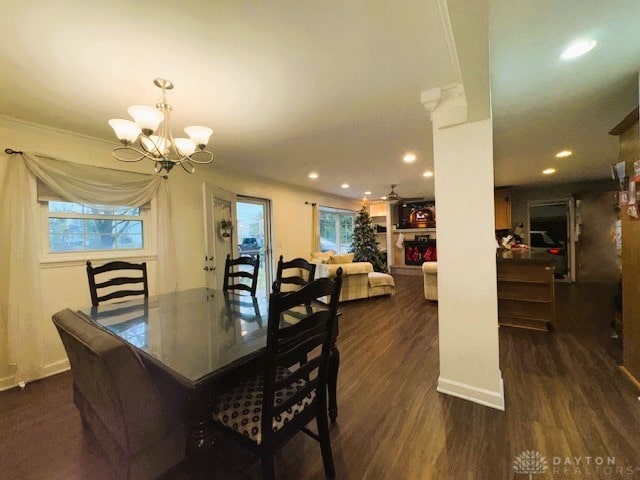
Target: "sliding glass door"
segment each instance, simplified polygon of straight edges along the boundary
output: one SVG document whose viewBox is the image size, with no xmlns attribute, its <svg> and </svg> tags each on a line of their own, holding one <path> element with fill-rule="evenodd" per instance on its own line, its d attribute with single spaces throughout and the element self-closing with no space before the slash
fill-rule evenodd
<svg viewBox="0 0 640 480">
<path fill-rule="evenodd" d="M 236 206 L 236 216 L 238 251 L 239 256 L 260 256 L 260 263 L 257 292 L 258 296 L 269 295 L 272 279 L 271 236 L 270 213 L 270 200 L 238 196 Z"/>
</svg>

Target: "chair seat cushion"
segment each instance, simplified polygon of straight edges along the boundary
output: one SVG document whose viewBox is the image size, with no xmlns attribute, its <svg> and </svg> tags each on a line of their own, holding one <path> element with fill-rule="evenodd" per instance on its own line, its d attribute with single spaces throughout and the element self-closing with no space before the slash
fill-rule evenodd
<svg viewBox="0 0 640 480">
<path fill-rule="evenodd" d="M 261 422 L 264 379 L 261 374 L 240 384 L 216 399 L 213 410 L 213 420 L 243 435 L 256 443 L 261 445 Z M 313 392 L 273 419 L 273 430 L 278 431 L 294 417 L 311 405 L 315 397 L 315 392 Z M 305 386 L 306 382 L 303 378 L 290 386 L 275 393 L 274 406 L 279 405 Z M 281 380 L 292 372 L 285 368 L 278 367 L 276 374 L 276 381 Z"/>
</svg>

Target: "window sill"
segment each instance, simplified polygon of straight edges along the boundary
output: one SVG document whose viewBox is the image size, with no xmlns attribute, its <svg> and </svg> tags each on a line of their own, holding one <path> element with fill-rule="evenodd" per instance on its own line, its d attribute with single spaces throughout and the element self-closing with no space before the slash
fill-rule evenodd
<svg viewBox="0 0 640 480">
<path fill-rule="evenodd" d="M 84 252 L 87 254 L 81 259 L 76 255 L 70 256 L 62 254 L 53 258 L 53 254 L 49 254 L 46 258 L 41 258 L 40 263 L 40 268 L 55 268 L 66 267 L 85 266 L 88 259 L 94 262 L 103 262 L 116 261 L 120 260 L 134 263 L 138 263 L 157 260 L 157 255 L 142 251 L 138 252 Z"/>
</svg>

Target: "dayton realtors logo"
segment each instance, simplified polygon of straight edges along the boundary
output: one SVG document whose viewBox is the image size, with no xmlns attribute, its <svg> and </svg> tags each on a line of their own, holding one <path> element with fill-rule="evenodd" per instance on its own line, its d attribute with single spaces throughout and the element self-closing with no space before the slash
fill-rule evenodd
<svg viewBox="0 0 640 480">
<path fill-rule="evenodd" d="M 566 476 L 572 477 L 579 476 L 587 476 L 599 478 L 608 477 L 614 477 L 633 476 L 640 473 L 640 466 L 626 466 L 617 464 L 615 457 L 604 456 L 550 457 L 551 467 L 544 456 L 539 451 L 525 450 L 513 461 L 513 468 L 516 474 L 527 475 L 529 479 L 533 480 L 534 475 L 542 475 L 550 472 L 554 478 Z"/>
<path fill-rule="evenodd" d="M 544 474 L 548 469 L 548 465 L 545 457 L 540 454 L 540 452 L 534 451 L 525 451 L 518 455 L 514 461 L 513 469 L 518 474 L 529 474 L 529 479 L 533 479 L 533 475 Z"/>
</svg>

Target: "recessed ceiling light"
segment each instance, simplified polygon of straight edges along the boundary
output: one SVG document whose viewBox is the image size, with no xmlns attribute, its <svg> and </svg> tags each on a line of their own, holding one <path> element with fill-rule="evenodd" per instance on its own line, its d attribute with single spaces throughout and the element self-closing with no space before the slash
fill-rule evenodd
<svg viewBox="0 0 640 480">
<path fill-rule="evenodd" d="M 345 189 L 349 188 L 349 184 L 345 183 L 344 182 L 341 186 L 341 188 Z"/>
<path fill-rule="evenodd" d="M 387 200 L 387 198 L 388 197 L 385 196 L 381 197 L 381 200 Z"/>
<path fill-rule="evenodd" d="M 542 171 L 543 174 L 548 175 L 552 174 L 556 172 L 556 169 L 554 168 L 548 168 Z"/>
<path fill-rule="evenodd" d="M 372 192 L 370 191 L 365 191 L 364 194 L 367 195 L 371 195 Z"/>
<path fill-rule="evenodd" d="M 593 49 L 598 43 L 594 40 L 580 40 L 574 42 L 567 47 L 561 54 L 561 58 L 566 60 L 575 58 L 583 55 L 587 53 Z"/>
<path fill-rule="evenodd" d="M 555 155 L 556 158 L 563 158 L 568 157 L 572 155 L 572 151 L 568 150 L 562 150 Z"/>
<path fill-rule="evenodd" d="M 416 159 L 416 155 L 413 153 L 408 153 L 404 155 L 403 160 L 406 163 L 411 163 L 415 161 Z"/>
<path fill-rule="evenodd" d="M 313 179 L 317 179 L 319 176 L 317 172 L 311 172 L 308 174 L 308 178 Z"/>
<path fill-rule="evenodd" d="M 423 177 L 432 177 L 434 175 L 432 171 L 426 171 L 423 173 Z"/>
</svg>

